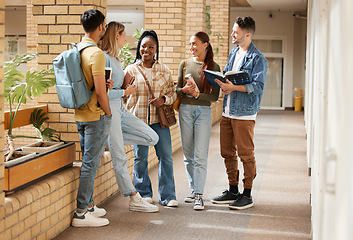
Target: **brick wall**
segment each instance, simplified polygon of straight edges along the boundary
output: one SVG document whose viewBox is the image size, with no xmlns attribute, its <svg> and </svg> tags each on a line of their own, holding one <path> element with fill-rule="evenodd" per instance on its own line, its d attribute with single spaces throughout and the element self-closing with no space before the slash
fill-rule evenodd
<svg viewBox="0 0 353 240">
<path fill-rule="evenodd" d="M 4 97 L 3 99 L 4 86 L 3 82 L 4 76 L 4 71 L 3 67 L 4 63 L 4 48 L 5 50 L 4 41 L 4 33 L 5 29 L 4 25 L 5 21 L 5 5 L 4 1 L 0 1 L 0 117 L 1 121 L 0 128 L 1 129 L 0 134 L 0 150 L 1 155 L 3 154 L 4 144 L 4 123 L 3 125 L 4 119 Z M 4 158 L 0 158 L 0 204 L 1 206 L 4 202 L 4 195 L 3 191 L 4 187 Z M 4 211 L 0 209 L 0 219 L 4 217 Z M 2 228 L 1 223 L 0 222 L 0 232 Z"/>
<path fill-rule="evenodd" d="M 192 56 L 189 49 L 189 42 L 190 38 L 193 34 L 197 32 L 202 31 L 206 32 L 206 0 L 187 0 L 186 9 L 186 35 L 185 50 L 186 54 L 185 58 L 189 58 Z"/>
<path fill-rule="evenodd" d="M 186 11 L 186 0 L 177 0 L 173 1 L 165 0 L 145 0 L 145 30 L 154 30 L 157 32 L 159 40 L 159 46 L 160 62 L 167 64 L 171 71 L 173 76 L 173 80 L 177 81 L 178 69 L 180 61 L 185 58 L 185 45 Z"/>
<path fill-rule="evenodd" d="M 211 17 L 212 33 L 211 40 L 214 51 L 218 48 L 219 49 L 219 53 L 215 55 L 215 60 L 220 66 L 223 70 L 226 65 L 229 53 L 229 38 L 230 34 L 229 32 L 230 6 L 229 0 L 212 0 L 210 4 L 211 12 L 210 11 Z M 216 34 L 220 34 L 219 41 Z"/>
<path fill-rule="evenodd" d="M 106 0 L 32 0 L 34 21 L 37 25 L 38 37 L 38 52 L 40 56 L 38 60 L 38 69 L 47 69 L 52 67 L 52 60 L 61 52 L 68 49 L 71 42 L 79 43 L 84 33 L 80 22 L 80 18 L 83 12 L 90 9 L 97 9 L 106 14 Z M 55 129 L 61 133 L 61 138 L 65 141 L 75 141 L 77 150 L 76 159 L 81 159 L 81 155 L 79 143 L 79 137 L 74 120 L 74 110 L 65 109 L 60 106 L 57 96 L 55 87 L 52 87 L 44 94 L 37 98 L 38 104 L 48 104 L 49 127 Z"/>
</svg>

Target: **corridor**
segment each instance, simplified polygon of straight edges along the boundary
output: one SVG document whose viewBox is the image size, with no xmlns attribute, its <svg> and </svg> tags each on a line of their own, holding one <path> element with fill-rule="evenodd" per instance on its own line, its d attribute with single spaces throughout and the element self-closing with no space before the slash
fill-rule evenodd
<svg viewBox="0 0 353 240">
<path fill-rule="evenodd" d="M 308 175 L 308 170 L 306 156 L 306 143 L 303 112 L 261 110 L 258 115 L 255 128 L 255 153 L 257 164 L 257 176 L 254 182 L 253 193 L 254 207 L 243 211 L 228 210 L 227 205 L 214 205 L 209 200 L 213 197 L 221 194 L 223 190 L 228 188 L 227 179 L 219 148 L 219 122 L 214 125 L 212 129 L 208 165 L 208 173 L 204 196 L 205 204 L 205 211 L 193 211 L 193 204 L 184 203 L 184 198 L 191 192 L 188 187 L 181 149 L 174 154 L 174 169 L 178 204 L 179 208 L 165 208 L 158 204 L 160 211 L 156 213 L 147 213 L 129 212 L 128 207 L 128 198 L 124 198 L 121 194 L 116 195 L 99 205 L 107 210 L 107 217 L 110 221 L 110 226 L 99 228 L 76 228 L 70 227 L 56 237 L 55 240 L 82 239 L 106 240 L 115 239 L 179 239 L 207 239 L 262 240 L 311 239 L 310 179 Z M 157 202 L 157 168 L 150 169 L 151 180 L 154 185 L 154 201 Z M 242 166 L 240 165 L 241 175 L 242 177 Z"/>
</svg>

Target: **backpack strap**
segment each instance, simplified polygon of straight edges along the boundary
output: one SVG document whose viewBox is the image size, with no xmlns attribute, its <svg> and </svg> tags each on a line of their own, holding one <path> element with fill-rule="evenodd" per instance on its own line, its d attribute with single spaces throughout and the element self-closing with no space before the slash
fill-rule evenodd
<svg viewBox="0 0 353 240">
<path fill-rule="evenodd" d="M 77 46 L 78 46 L 78 44 L 72 43 L 71 42 L 71 46 L 72 48 L 77 47 L 78 50 L 80 52 L 86 48 L 88 47 L 95 46 L 96 46 L 96 45 L 92 43 L 88 43 L 82 46 L 80 45 L 79 49 Z"/>
</svg>

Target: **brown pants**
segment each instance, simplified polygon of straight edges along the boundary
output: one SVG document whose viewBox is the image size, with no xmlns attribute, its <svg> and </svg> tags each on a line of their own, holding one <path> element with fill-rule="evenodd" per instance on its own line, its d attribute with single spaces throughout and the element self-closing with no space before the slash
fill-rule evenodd
<svg viewBox="0 0 353 240">
<path fill-rule="evenodd" d="M 251 189 L 253 181 L 256 175 L 256 165 L 254 151 L 254 144 L 253 140 L 254 132 L 255 121 L 251 120 L 239 120 L 222 117 L 220 124 L 220 138 L 221 154 L 224 159 L 229 183 L 231 185 L 239 185 L 239 175 L 237 154 L 241 160 L 243 164 L 244 171 L 244 175 L 243 184 L 244 188 Z"/>
</svg>

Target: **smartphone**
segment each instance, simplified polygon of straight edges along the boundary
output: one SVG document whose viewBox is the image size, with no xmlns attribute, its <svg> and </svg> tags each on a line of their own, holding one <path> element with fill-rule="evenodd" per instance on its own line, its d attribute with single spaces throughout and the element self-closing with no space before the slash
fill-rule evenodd
<svg viewBox="0 0 353 240">
<path fill-rule="evenodd" d="M 110 79 L 111 79 L 112 75 L 112 68 L 110 67 L 105 67 L 105 79 L 107 84 L 107 80 Z M 108 91 L 108 87 L 106 87 L 107 92 Z"/>
</svg>

